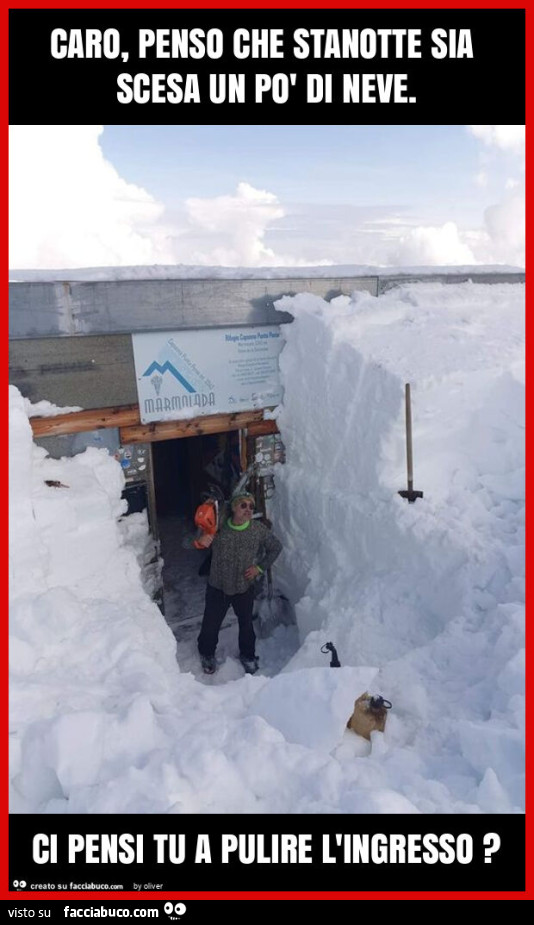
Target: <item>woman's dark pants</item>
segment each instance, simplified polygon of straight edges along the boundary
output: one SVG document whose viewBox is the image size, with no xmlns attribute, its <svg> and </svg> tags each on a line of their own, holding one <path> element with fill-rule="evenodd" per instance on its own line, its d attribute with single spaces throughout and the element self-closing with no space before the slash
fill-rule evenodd
<svg viewBox="0 0 534 925">
<path fill-rule="evenodd" d="M 230 606 L 232 606 L 239 622 L 239 649 L 241 657 L 252 660 L 255 656 L 255 636 L 253 625 L 254 587 L 249 588 L 245 593 L 228 596 L 208 584 L 206 592 L 205 607 L 201 630 L 198 639 L 198 651 L 203 656 L 210 657 L 214 656 L 218 640 L 220 627 Z"/>
</svg>

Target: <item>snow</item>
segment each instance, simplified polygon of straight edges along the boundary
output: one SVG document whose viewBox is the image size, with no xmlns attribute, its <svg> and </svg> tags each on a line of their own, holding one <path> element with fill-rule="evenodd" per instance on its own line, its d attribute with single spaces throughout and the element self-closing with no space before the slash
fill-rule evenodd
<svg viewBox="0 0 534 925">
<path fill-rule="evenodd" d="M 50 417 L 84 410 L 79 406 L 66 406 L 60 407 L 48 401 L 44 400 L 34 403 L 28 399 L 24 398 L 25 408 L 29 418 L 36 417 Z"/>
<path fill-rule="evenodd" d="M 200 676 L 194 640 L 203 594 L 197 581 L 172 577 L 171 600 L 190 599 L 192 621 L 168 626 L 143 584 L 140 568 L 148 543 L 144 514 L 121 519 L 123 477 L 119 464 L 103 449 L 90 448 L 71 459 L 54 460 L 33 444 L 26 403 L 16 388 L 10 388 L 11 656 L 11 810 L 18 813 L 515 813 L 523 811 L 524 740 L 523 543 L 524 352 L 522 284 L 403 284 L 377 299 L 362 292 L 327 303 L 306 293 L 279 301 L 277 307 L 294 315 L 296 323 L 282 327 L 286 342 L 280 360 L 285 400 L 276 412 L 286 447 L 286 465 L 278 465 L 271 515 L 285 550 L 275 568 L 276 583 L 295 603 L 298 627 L 282 627 L 258 644 L 262 671 L 244 676 L 235 657 L 235 624 L 222 631 L 217 675 Z M 345 728 L 356 698 L 367 689 L 393 701 L 384 733 L 374 732 L 369 743 Z M 410 505 L 397 494 L 405 485 L 404 382 L 411 382 L 415 485 L 425 497 Z M 327 640 L 335 643 L 342 667 L 332 670 L 320 648 Z"/>
<path fill-rule="evenodd" d="M 338 265 L 326 263 L 322 265 L 287 267 L 236 267 L 175 264 L 138 265 L 125 267 L 92 267 L 73 269 L 10 269 L 10 282 L 88 281 L 192 279 L 273 279 L 342 278 L 364 276 L 403 276 L 443 274 L 471 276 L 482 273 L 524 273 L 524 267 L 507 265 L 409 266 L 398 267 L 369 265 Z"/>
</svg>

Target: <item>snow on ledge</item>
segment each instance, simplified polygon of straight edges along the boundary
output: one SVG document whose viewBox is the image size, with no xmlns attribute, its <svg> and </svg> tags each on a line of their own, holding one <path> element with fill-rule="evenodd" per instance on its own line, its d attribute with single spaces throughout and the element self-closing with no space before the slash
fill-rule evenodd
<svg viewBox="0 0 534 925">
<path fill-rule="evenodd" d="M 269 279 L 343 278 L 377 276 L 413 276 L 443 274 L 471 275 L 490 273 L 511 273 L 524 272 L 524 268 L 506 265 L 424 266 L 329 265 L 286 267 L 235 267 L 191 265 L 165 265 L 73 268 L 67 269 L 10 269 L 10 282 L 94 281 L 145 280 L 224 279 L 228 280 Z"/>
</svg>

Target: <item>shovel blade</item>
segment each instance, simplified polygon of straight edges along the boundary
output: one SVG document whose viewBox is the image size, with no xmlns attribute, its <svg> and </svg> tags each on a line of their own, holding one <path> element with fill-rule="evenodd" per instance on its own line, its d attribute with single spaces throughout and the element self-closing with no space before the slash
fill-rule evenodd
<svg viewBox="0 0 534 925">
<path fill-rule="evenodd" d="M 256 612 L 258 629 L 260 638 L 265 638 L 271 635 L 278 625 L 283 625 L 287 626 L 295 623 L 295 615 L 290 601 L 282 595 L 276 593 L 271 597 L 266 596 L 258 599 L 256 605 Z"/>
</svg>

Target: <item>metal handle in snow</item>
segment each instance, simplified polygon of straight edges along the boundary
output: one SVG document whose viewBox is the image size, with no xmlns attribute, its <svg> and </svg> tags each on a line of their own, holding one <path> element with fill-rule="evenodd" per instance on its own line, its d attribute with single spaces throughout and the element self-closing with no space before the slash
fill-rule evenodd
<svg viewBox="0 0 534 925">
<path fill-rule="evenodd" d="M 412 437 L 411 397 L 411 392 L 410 383 L 405 383 L 405 408 L 406 430 L 407 479 L 407 490 L 398 491 L 402 498 L 406 498 L 410 503 L 414 503 L 417 498 L 423 498 L 423 491 L 414 491 L 413 486 L 413 460 Z"/>
</svg>

